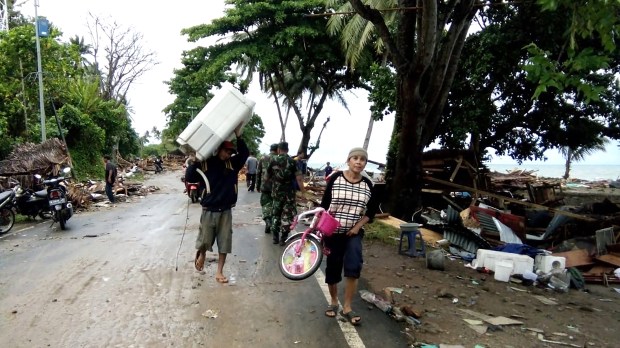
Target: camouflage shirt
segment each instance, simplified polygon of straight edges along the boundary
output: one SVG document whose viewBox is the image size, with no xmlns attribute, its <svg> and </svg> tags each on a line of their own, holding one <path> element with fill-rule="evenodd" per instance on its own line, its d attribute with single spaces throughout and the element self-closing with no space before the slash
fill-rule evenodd
<svg viewBox="0 0 620 348">
<path fill-rule="evenodd" d="M 267 193 L 272 191 L 272 184 L 270 178 L 269 178 L 267 169 L 269 165 L 271 158 L 277 156 L 274 154 L 267 154 L 260 158 L 258 163 L 257 172 L 257 179 L 256 186 L 258 191 L 263 192 L 267 192 Z"/>
<path fill-rule="evenodd" d="M 296 176 L 301 174 L 294 160 L 287 154 L 281 154 L 272 156 L 267 169 L 267 174 L 272 183 L 272 192 L 290 192 L 294 191 L 294 181 L 296 180 Z"/>
</svg>

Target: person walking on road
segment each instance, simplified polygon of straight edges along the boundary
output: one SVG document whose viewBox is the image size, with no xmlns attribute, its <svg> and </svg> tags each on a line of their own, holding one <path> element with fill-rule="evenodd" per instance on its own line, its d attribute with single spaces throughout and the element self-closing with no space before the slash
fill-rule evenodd
<svg viewBox="0 0 620 348">
<path fill-rule="evenodd" d="M 227 255 L 232 251 L 232 209 L 237 203 L 238 173 L 243 167 L 249 155 L 249 150 L 244 140 L 240 138 L 242 123 L 234 131 L 237 138 L 237 150 L 232 142 L 224 141 L 219 147 L 216 155 L 200 162 L 200 168 L 205 174 L 209 182 L 210 192 L 205 192 L 201 200 L 202 210 L 199 231 L 195 245 L 196 249 L 195 264 L 196 270 L 203 271 L 206 251 L 213 251 L 212 246 L 216 241 L 218 250 L 218 262 L 215 280 L 219 283 L 228 283 L 228 278 L 224 276 L 223 271 Z"/>
<path fill-rule="evenodd" d="M 363 226 L 372 220 L 378 208 L 378 201 L 373 196 L 372 191 L 373 185 L 370 179 L 361 175 L 367 163 L 368 156 L 365 149 L 357 147 L 350 150 L 347 159 L 348 170 L 335 172 L 329 179 L 320 206 L 327 210 L 332 216 L 340 222 L 340 226 L 333 235 L 325 238 L 325 246 L 330 249 L 330 253 L 327 257 L 325 276 L 331 299 L 330 303 L 324 314 L 329 317 L 335 317 L 339 308 L 338 295 L 338 285 L 341 281 L 343 270 L 345 279 L 343 308 L 340 314 L 353 325 L 361 325 L 361 316 L 352 310 L 351 304 L 354 295 L 357 291 L 357 286 L 363 264 L 362 251 Z"/>
<path fill-rule="evenodd" d="M 250 155 L 247 159 L 245 164 L 246 170 L 246 181 L 249 193 L 250 192 L 254 192 L 255 188 L 257 173 L 257 169 L 258 161 L 256 157 L 255 158 L 253 153 L 250 153 Z"/>
<path fill-rule="evenodd" d="M 267 169 L 267 174 L 272 183 L 272 223 L 271 230 L 274 244 L 284 245 L 290 231 L 290 227 L 296 213 L 296 195 L 294 185 L 295 181 L 303 194 L 306 191 L 303 185 L 302 174 L 299 170 L 294 160 L 288 154 L 289 149 L 287 142 L 281 142 L 278 146 L 278 154 L 272 158 Z"/>
<path fill-rule="evenodd" d="M 331 173 L 333 172 L 333 168 L 331 167 L 330 162 L 327 162 L 326 165 L 325 170 L 324 168 L 325 173 L 324 177 L 327 178 L 328 178 Z"/>
<path fill-rule="evenodd" d="M 105 190 L 106 194 L 111 204 L 115 204 L 115 198 L 113 190 L 114 184 L 116 180 L 117 172 L 116 166 L 111 162 L 111 158 L 108 154 L 104 156 L 105 172 L 105 183 L 106 181 Z"/>
<path fill-rule="evenodd" d="M 261 157 L 258 164 L 257 171 L 257 179 L 256 188 L 257 192 L 261 193 L 260 200 L 262 211 L 263 220 L 265 221 L 265 233 L 271 233 L 270 229 L 272 224 L 272 199 L 271 195 L 272 191 L 272 184 L 267 172 L 270 161 L 277 153 L 278 144 L 272 144 L 270 147 L 270 153 Z"/>
</svg>

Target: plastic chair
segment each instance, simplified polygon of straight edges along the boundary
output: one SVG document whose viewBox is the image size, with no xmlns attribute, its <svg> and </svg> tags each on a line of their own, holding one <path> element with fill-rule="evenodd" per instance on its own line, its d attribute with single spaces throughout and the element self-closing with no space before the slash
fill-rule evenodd
<svg viewBox="0 0 620 348">
<path fill-rule="evenodd" d="M 406 223 L 400 225 L 401 233 L 398 250 L 398 254 L 405 255 L 412 257 L 425 256 L 425 243 L 419 229 L 423 225 L 416 223 Z M 405 237 L 407 240 L 407 249 L 403 250 L 403 240 Z M 416 245 L 416 241 L 419 237 L 420 243 L 419 249 Z"/>
</svg>

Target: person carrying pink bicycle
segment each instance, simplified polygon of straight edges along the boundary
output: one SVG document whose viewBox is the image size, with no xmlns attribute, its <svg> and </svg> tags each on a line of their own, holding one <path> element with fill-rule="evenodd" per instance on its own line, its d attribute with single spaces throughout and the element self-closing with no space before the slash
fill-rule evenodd
<svg viewBox="0 0 620 348">
<path fill-rule="evenodd" d="M 353 310 L 351 303 L 357 287 L 363 264 L 362 249 L 362 241 L 364 233 L 363 226 L 372 221 L 377 210 L 379 202 L 373 194 L 373 182 L 362 174 L 367 164 L 368 155 L 365 149 L 357 147 L 350 150 L 347 159 L 347 169 L 333 173 L 329 179 L 320 206 L 326 210 L 341 224 L 332 235 L 324 237 L 325 247 L 330 250 L 326 263 L 325 281 L 328 285 L 331 300 L 324 314 L 329 317 L 336 317 L 339 308 L 338 293 L 338 285 L 342 280 L 343 272 L 345 280 L 343 309 L 339 313 L 353 325 L 360 325 L 362 317 Z"/>
</svg>

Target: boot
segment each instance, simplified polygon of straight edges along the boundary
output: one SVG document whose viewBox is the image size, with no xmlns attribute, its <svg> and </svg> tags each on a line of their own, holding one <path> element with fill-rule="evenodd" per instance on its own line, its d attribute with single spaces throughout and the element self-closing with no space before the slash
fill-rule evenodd
<svg viewBox="0 0 620 348">
<path fill-rule="evenodd" d="M 274 231 L 273 234 L 273 244 L 278 244 L 280 241 L 279 237 L 279 233 L 278 231 Z"/>
<path fill-rule="evenodd" d="M 266 222 L 265 233 L 267 234 L 271 233 L 270 228 L 271 230 L 271 224 L 268 222 Z"/>
</svg>

